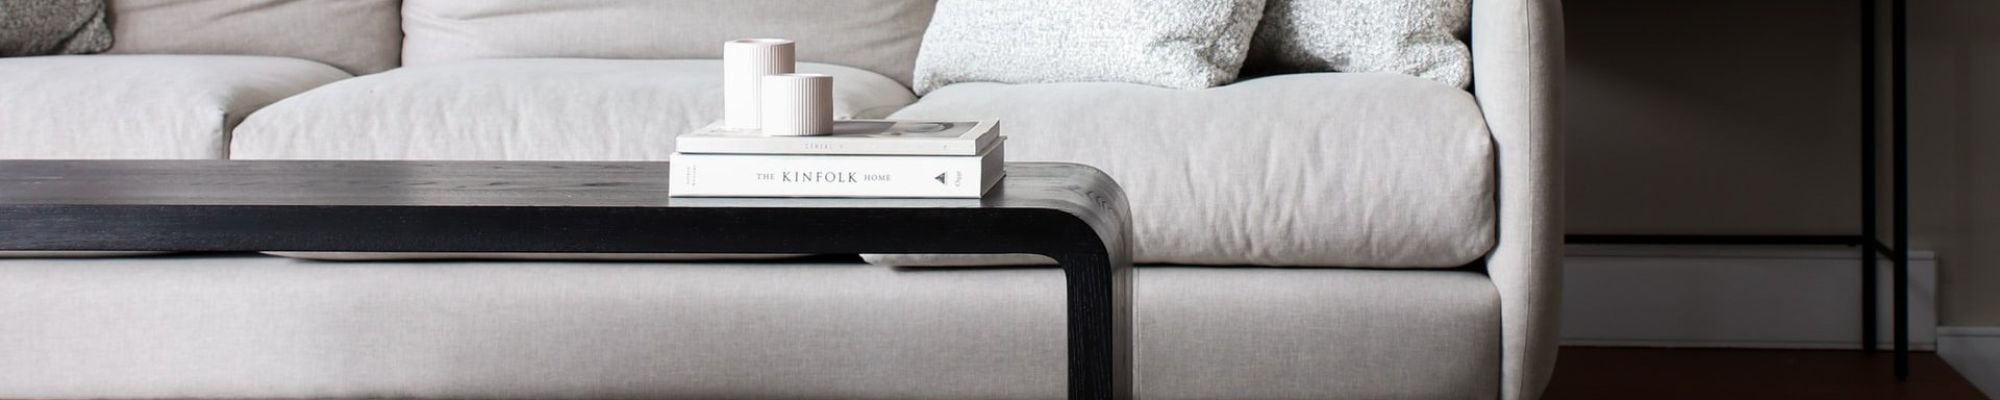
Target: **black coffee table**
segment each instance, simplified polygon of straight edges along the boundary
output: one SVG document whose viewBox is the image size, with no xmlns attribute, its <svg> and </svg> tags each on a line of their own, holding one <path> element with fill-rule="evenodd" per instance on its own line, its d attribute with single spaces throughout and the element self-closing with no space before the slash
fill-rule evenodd
<svg viewBox="0 0 2000 400">
<path fill-rule="evenodd" d="M 1059 260 L 1067 279 L 1070 398 L 1130 398 L 1132 384 L 1130 224 L 1128 206 L 1121 189 L 1099 170 L 1075 164 L 1009 163 L 1007 179 L 982 201 L 813 202 L 686 200 L 668 198 L 666 163 L 321 161 L 0 161 L 0 250 L 476 252 L 699 253 L 1034 253 Z"/>
</svg>

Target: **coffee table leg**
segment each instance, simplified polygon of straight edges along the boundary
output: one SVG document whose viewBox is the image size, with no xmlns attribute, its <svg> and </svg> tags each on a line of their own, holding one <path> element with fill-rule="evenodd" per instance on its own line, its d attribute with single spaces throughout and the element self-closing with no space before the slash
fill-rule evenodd
<svg viewBox="0 0 2000 400">
<path fill-rule="evenodd" d="M 1132 266 L 1127 262 L 1114 263 L 1104 254 L 1054 255 L 1065 271 L 1067 286 L 1069 375 L 1068 379 L 1069 399 L 1132 399 L 1131 284 Z"/>
</svg>

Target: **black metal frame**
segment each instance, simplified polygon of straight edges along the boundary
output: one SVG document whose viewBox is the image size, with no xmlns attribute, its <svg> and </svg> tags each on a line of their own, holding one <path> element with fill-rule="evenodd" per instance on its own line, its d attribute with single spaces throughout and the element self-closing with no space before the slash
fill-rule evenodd
<svg viewBox="0 0 2000 400">
<path fill-rule="evenodd" d="M 1068 391 L 1070 399 L 1130 398 L 1130 262 L 1118 263 L 1091 225 L 1070 214 L 1048 209 L 980 208 L 769 208 L 453 206 L 57 205 L 0 205 L 0 249 L 158 251 L 255 251 L 262 248 L 290 251 L 447 252 L 738 253 L 1028 253 L 1050 256 L 1064 269 L 1067 289 Z"/>
<path fill-rule="evenodd" d="M 294 167 L 251 177 L 256 184 L 221 185 L 198 181 L 185 186 L 217 187 L 212 197 L 192 201 L 137 188 L 85 186 L 79 193 L 95 193 L 87 203 L 0 199 L 0 250 L 486 252 L 613 253 L 1027 253 L 1054 258 L 1066 274 L 1068 393 L 1070 399 L 1123 399 L 1132 398 L 1132 269 L 1126 206 L 1116 187 L 1101 188 L 1076 198 L 1031 195 L 990 197 L 983 206 L 894 207 L 668 206 L 663 189 L 653 205 L 626 205 L 614 200 L 590 205 L 483 205 L 469 199 L 490 182 L 540 189 L 543 197 L 563 198 L 550 187 L 628 187 L 664 183 L 665 163 L 544 163 L 556 167 L 620 166 L 637 171 L 618 179 L 565 178 L 562 170 L 536 176 L 511 175 L 512 181 L 457 179 L 450 172 L 477 172 L 508 163 L 245 161 L 86 161 L 96 170 L 66 169 L 63 161 L 15 161 L 8 166 L 42 176 L 140 176 L 170 181 L 262 166 Z M 396 203 L 299 203 L 284 194 L 358 189 L 337 185 L 314 188 L 312 182 L 345 182 L 378 179 L 346 173 L 365 165 L 381 171 L 409 167 L 408 176 L 427 176 L 432 189 L 397 191 L 381 186 L 379 198 L 397 198 Z M 1064 201 L 1111 204 L 1118 215 L 1090 215 L 1061 207 Z M 1014 163 L 1009 168 L 1027 171 L 1026 164 Z M 35 200 L 36 193 L 12 193 Z"/>
<path fill-rule="evenodd" d="M 1878 232 L 1878 166 L 1879 137 L 1877 130 L 1877 18 L 1881 0 L 1861 0 L 1861 67 L 1861 232 L 1856 235 L 1659 235 L 1575 234 L 1566 236 L 1566 242 L 1576 244 L 1682 244 L 1759 245 L 1841 245 L 1861 247 L 1862 323 L 1862 348 L 1869 351 L 1877 351 L 1877 259 L 1886 256 L 1892 264 L 1893 334 L 1894 374 L 1898 380 L 1906 380 L 1909 374 L 1908 350 L 1908 221 L 1907 98 L 1905 0 L 1891 0 L 1891 90 L 1892 118 L 1891 147 L 1892 201 L 1891 244 L 1883 244 Z"/>
</svg>

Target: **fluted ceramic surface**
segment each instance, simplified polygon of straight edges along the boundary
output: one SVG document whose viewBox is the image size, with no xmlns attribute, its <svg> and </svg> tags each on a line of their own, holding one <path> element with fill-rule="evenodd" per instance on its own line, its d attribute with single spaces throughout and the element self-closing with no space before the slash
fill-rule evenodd
<svg viewBox="0 0 2000 400">
<path fill-rule="evenodd" d="M 726 125 L 735 128 L 756 128 L 760 126 L 761 92 L 759 88 L 762 78 L 767 75 L 791 73 L 795 71 L 795 42 L 786 39 L 760 38 L 732 40 L 724 43 L 724 121 Z"/>
<path fill-rule="evenodd" d="M 833 79 L 830 75 L 818 74 L 777 74 L 764 77 L 761 85 L 762 93 L 761 128 L 766 135 L 789 136 L 821 135 L 831 133 L 833 125 L 832 106 Z"/>
</svg>

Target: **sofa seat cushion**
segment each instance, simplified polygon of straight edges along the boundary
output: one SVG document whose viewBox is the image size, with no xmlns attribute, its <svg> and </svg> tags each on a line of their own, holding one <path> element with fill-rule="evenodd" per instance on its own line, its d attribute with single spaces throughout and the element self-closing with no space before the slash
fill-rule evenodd
<svg viewBox="0 0 2000 400">
<path fill-rule="evenodd" d="M 92 55 L 9 58 L 0 58 L 0 115 L 0 159 L 225 159 L 230 132 L 245 116 L 263 106 L 315 87 L 350 77 L 347 73 L 317 62 L 277 57 L 245 56 Z"/>
<path fill-rule="evenodd" d="M 1491 140 L 1475 98 L 1460 89 L 1427 80 L 1400 75 L 1323 73 L 1268 77 L 1205 90 L 1177 90 L 1118 83 L 1026 84 L 969 83 L 943 87 L 897 113 L 892 118 L 941 119 L 1000 118 L 1004 124 L 1010 161 L 1064 161 L 1095 165 L 1116 179 L 1126 190 L 1134 216 L 1137 262 L 1243 265 L 1385 267 L 1457 267 L 1481 258 L 1495 243 L 1494 172 Z M 890 261 L 920 257 L 882 256 Z"/>
<path fill-rule="evenodd" d="M 0 372 L 0 398 L 876 398 L 987 399 L 1062 398 L 1067 376 L 1063 278 L 1060 269 L 892 269 L 852 262 L 671 264 L 667 263 L 438 262 L 320 263 L 268 257 L 167 257 L 87 260 L 0 260 Z M 1477 272 L 1141 267 L 1133 276 L 1136 391 L 1139 398 L 1493 398 L 1499 391 L 1499 308 L 1494 285 Z"/>
<path fill-rule="evenodd" d="M 234 159 L 341 159 L 616 161 L 666 160 L 673 151 L 673 138 L 721 118 L 721 62 L 711 60 L 491 59 L 414 66 L 344 81 L 285 100 L 251 117 L 235 135 Z M 837 117 L 880 117 L 915 100 L 907 88 L 879 74 L 846 67 L 801 62 L 799 71 L 834 75 L 836 83 L 834 111 Z"/>
</svg>

